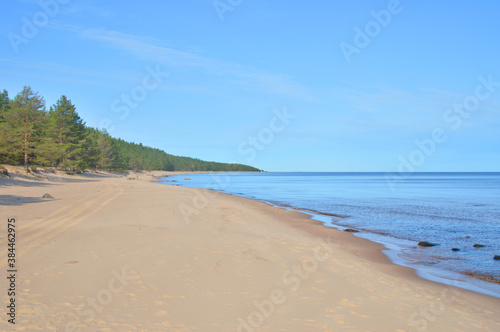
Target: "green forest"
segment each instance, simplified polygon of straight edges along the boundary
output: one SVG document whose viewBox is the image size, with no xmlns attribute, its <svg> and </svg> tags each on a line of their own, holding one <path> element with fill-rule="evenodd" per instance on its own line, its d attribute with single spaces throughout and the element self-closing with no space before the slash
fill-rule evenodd
<svg viewBox="0 0 500 332">
<path fill-rule="evenodd" d="M 74 171 L 89 169 L 111 171 L 144 170 L 181 171 L 260 171 L 256 168 L 246 165 L 209 162 L 193 158 L 176 156 L 169 154 L 162 150 L 125 141 L 121 139 L 112 137 L 104 130 L 88 127 L 76 111 L 75 105 L 64 95 L 53 105 L 47 110 L 44 98 L 29 87 L 24 87 L 12 100 L 5 89 L 0 95 L 0 164 L 23 165 L 28 170 L 34 170 L 37 166 L 54 167 L 59 170 Z"/>
</svg>

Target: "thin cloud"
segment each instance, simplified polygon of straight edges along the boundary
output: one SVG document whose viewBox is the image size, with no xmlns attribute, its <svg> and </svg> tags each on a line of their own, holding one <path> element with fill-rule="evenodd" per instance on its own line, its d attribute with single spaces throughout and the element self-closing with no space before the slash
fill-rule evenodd
<svg viewBox="0 0 500 332">
<path fill-rule="evenodd" d="M 30 77 L 30 79 L 35 78 L 51 80 L 56 80 L 62 82 L 72 82 L 99 86 L 107 88 L 110 86 L 106 82 L 121 80 L 126 80 L 128 76 L 124 73 L 111 73 L 104 71 L 91 70 L 87 68 L 81 68 L 62 64 L 51 61 L 29 61 L 31 62 L 9 59 L 0 59 L 0 63 L 6 63 L 9 69 L 5 70 L 0 69 L 0 73 L 5 75 Z M 19 68 L 26 68 L 30 71 L 19 70 Z M 47 77 L 47 72 L 51 74 Z"/>
<path fill-rule="evenodd" d="M 364 87 L 360 89 L 339 88 L 330 90 L 331 97 L 343 105 L 344 113 L 341 117 L 344 129 L 349 127 L 358 131 L 384 131 L 397 130 L 425 132 L 437 127 L 444 127 L 448 124 L 443 120 L 443 114 L 455 105 L 462 103 L 467 94 L 425 88 L 413 91 L 400 90 L 385 86 L 377 87 Z M 481 103 L 480 109 L 463 123 L 463 128 L 480 127 L 485 120 L 496 124 L 500 119 L 499 115 L 500 105 L 492 100 L 487 100 Z"/>
<path fill-rule="evenodd" d="M 382 86 L 383 87 L 371 88 L 355 89 L 339 88 L 332 91 L 334 97 L 345 101 L 352 106 L 354 110 L 370 113 L 379 113 L 390 108 L 399 108 L 405 109 L 412 108 L 419 100 L 419 96 L 407 91 L 393 89 L 393 88 Z M 374 92 L 365 92 L 368 90 L 372 90 Z"/>
<path fill-rule="evenodd" d="M 100 71 L 91 71 L 86 68 L 82 68 L 60 64 L 53 61 L 46 61 L 32 62 L 20 61 L 9 59 L 0 59 L 0 62 L 8 63 L 11 68 L 20 67 L 43 71 L 53 73 L 59 73 L 68 75 L 83 76 L 97 78 L 95 77 L 113 79 L 117 76 L 110 74 Z"/>
<path fill-rule="evenodd" d="M 142 60 L 155 62 L 170 66 L 194 68 L 226 80 L 230 82 L 238 84 L 242 88 L 279 95 L 310 102 L 317 102 L 317 99 L 309 89 L 294 81 L 290 76 L 283 74 L 272 73 L 234 63 L 217 60 L 206 57 L 190 52 L 177 50 L 170 45 L 165 41 L 153 38 L 126 34 L 120 32 L 94 29 L 90 29 L 81 32 L 82 37 L 102 42 L 111 47 L 126 51 Z"/>
</svg>

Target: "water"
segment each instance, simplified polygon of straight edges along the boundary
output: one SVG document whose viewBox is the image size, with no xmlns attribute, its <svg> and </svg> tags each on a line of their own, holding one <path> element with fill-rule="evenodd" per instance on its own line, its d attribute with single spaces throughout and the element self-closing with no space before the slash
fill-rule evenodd
<svg viewBox="0 0 500 332">
<path fill-rule="evenodd" d="M 357 235 L 385 244 L 391 250 L 385 253 L 396 263 L 416 268 L 421 276 L 441 282 L 455 280 L 463 287 L 500 297 L 500 262 L 493 259 L 494 255 L 500 255 L 500 173 L 415 173 L 395 184 L 382 173 L 225 173 L 188 175 L 191 180 L 184 180 L 185 175 L 164 178 L 164 183 L 194 187 L 207 188 L 264 201 L 280 206 L 293 207 L 313 211 L 314 219 L 320 220 L 327 226 L 342 228 L 348 227 L 362 230 Z M 420 240 L 439 244 L 439 246 L 422 248 L 416 245 Z M 335 214 L 342 217 L 326 216 L 319 213 Z M 474 248 L 473 244 L 483 244 L 484 248 Z M 456 247 L 461 251 L 451 251 Z"/>
</svg>

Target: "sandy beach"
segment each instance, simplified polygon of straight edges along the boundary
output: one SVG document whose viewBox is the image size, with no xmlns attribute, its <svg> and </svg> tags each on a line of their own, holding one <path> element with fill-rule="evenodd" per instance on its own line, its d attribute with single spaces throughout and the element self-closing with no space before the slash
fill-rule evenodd
<svg viewBox="0 0 500 332">
<path fill-rule="evenodd" d="M 100 173 L 68 176 L 47 175 L 49 179 L 38 179 L 11 172 L 12 178 L 0 177 L 0 215 L 2 219 L 0 258 L 0 297 L 3 308 L 0 331 L 302 331 L 500 331 L 500 301 L 496 298 L 421 279 L 411 269 L 393 265 L 382 252 L 382 246 L 347 233 L 325 227 L 303 214 L 276 208 L 260 202 L 205 190 L 168 186 L 154 182 L 153 173 L 141 173 L 136 180 L 124 176 Z M 14 218 L 16 231 L 15 296 L 9 296 L 7 224 Z M 15 325 L 8 322 L 9 302 L 15 298 Z M 55 199 L 41 199 L 46 192 Z"/>
</svg>

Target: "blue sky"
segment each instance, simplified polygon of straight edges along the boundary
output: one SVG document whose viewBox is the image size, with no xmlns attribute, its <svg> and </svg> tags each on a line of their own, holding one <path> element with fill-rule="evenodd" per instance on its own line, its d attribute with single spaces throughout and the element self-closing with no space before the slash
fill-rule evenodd
<svg viewBox="0 0 500 332">
<path fill-rule="evenodd" d="M 415 1 L 405 0 L 349 2 L 345 1 L 223 0 L 154 0 L 140 3 L 136 1 L 58 0 L 15 0 L 6 2 L 0 15 L 0 89 L 8 89 L 11 98 L 27 84 L 40 93 L 50 106 L 63 94 L 72 100 L 89 127 L 106 127 L 113 136 L 162 149 L 169 153 L 208 160 L 245 163 L 271 171 L 500 171 L 500 75 L 500 19 L 500 3 L 493 1 Z"/>
</svg>

